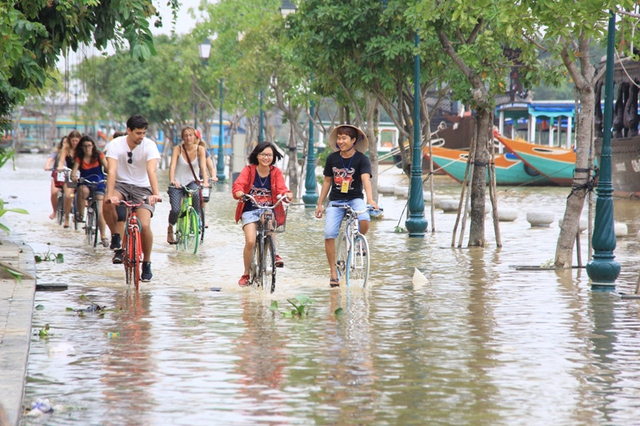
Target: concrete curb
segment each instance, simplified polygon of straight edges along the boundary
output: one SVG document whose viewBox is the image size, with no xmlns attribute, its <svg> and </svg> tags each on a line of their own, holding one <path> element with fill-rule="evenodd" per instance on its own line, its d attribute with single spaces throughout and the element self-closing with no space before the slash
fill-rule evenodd
<svg viewBox="0 0 640 426">
<path fill-rule="evenodd" d="M 31 247 L 22 242 L 15 242 L 7 240 L 0 240 L 0 261 L 31 275 L 19 282 L 2 269 L 0 273 L 0 425 L 19 425 L 23 410 L 22 403 L 23 399 L 31 335 L 32 319 L 36 286 L 36 273 L 34 253 Z"/>
</svg>

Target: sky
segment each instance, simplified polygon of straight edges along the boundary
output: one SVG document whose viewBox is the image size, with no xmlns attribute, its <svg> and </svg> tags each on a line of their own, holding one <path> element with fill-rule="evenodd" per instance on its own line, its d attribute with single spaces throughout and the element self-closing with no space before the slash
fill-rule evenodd
<svg viewBox="0 0 640 426">
<path fill-rule="evenodd" d="M 198 12 L 197 10 L 200 0 L 181 0 L 181 6 L 178 15 L 178 19 L 175 28 L 176 34 L 186 34 L 194 28 L 198 20 L 191 17 L 188 11 L 192 7 L 197 16 Z M 151 30 L 154 35 L 165 34 L 169 35 L 173 27 L 171 21 L 172 17 L 170 7 L 166 4 L 168 0 L 155 0 L 156 6 L 162 17 L 163 24 L 163 28 L 157 28 L 151 25 Z M 98 50 L 92 47 L 81 48 L 76 52 L 70 52 L 68 62 L 61 57 L 58 63 L 58 67 L 63 73 L 66 67 L 70 67 L 82 61 L 86 57 L 101 54 Z M 108 54 L 112 54 L 116 51 L 110 47 L 106 49 Z"/>
</svg>

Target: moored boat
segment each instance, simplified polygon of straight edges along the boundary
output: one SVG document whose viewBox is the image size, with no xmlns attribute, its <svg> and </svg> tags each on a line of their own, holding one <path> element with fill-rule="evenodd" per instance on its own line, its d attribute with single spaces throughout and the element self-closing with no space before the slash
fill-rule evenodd
<svg viewBox="0 0 640 426">
<path fill-rule="evenodd" d="M 494 137 L 505 146 L 505 148 L 516 156 L 528 166 L 546 177 L 557 185 L 568 186 L 572 184 L 576 158 L 575 152 L 571 149 L 547 146 L 530 143 L 521 139 L 509 139 L 495 132 Z"/>
<path fill-rule="evenodd" d="M 496 153 L 494 158 L 496 182 L 497 185 L 506 186 L 517 186 L 521 185 L 540 186 L 554 184 L 550 180 L 543 175 L 527 166 L 524 162 L 511 153 Z M 434 164 L 434 168 L 438 168 L 459 182 L 463 181 L 469 152 L 465 150 L 451 149 L 436 146 L 432 146 L 432 156 Z M 429 157 L 429 146 L 423 148 L 423 155 L 428 161 Z"/>
</svg>

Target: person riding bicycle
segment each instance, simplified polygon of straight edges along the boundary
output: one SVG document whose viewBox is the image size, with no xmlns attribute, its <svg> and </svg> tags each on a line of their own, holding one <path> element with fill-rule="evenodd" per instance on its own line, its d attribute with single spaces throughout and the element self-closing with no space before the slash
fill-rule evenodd
<svg viewBox="0 0 640 426">
<path fill-rule="evenodd" d="M 67 136 L 63 136 L 58 144 L 50 154 L 46 161 L 44 168 L 47 171 L 52 170 L 51 174 L 52 178 L 50 188 L 50 199 L 53 211 L 48 217 L 53 220 L 56 216 L 58 208 L 58 195 L 61 190 L 63 190 L 64 183 L 58 179 L 58 171 L 55 167 L 58 163 L 58 159 L 66 144 L 68 144 L 68 140 Z"/>
<path fill-rule="evenodd" d="M 196 188 L 201 181 L 204 187 L 209 187 L 209 182 L 206 163 L 206 152 L 204 147 L 199 145 L 196 136 L 196 130 L 191 127 L 184 127 L 181 132 L 182 144 L 177 146 L 173 149 L 169 171 L 169 177 L 170 183 L 168 191 L 171 206 L 171 210 L 168 217 L 167 242 L 170 244 L 176 244 L 174 233 L 174 227 L 177 222 L 181 207 L 182 199 L 184 191 L 182 185 L 192 190 Z M 193 200 L 193 206 L 200 215 L 201 207 L 200 193 L 197 191 L 192 194 Z M 199 180 L 202 175 L 202 181 Z"/>
<path fill-rule="evenodd" d="M 74 163 L 74 154 L 77 146 L 82 135 L 76 130 L 72 130 L 67 137 L 68 143 L 63 145 L 62 150 L 58 156 L 58 162 L 57 166 L 58 172 L 62 172 L 65 167 L 72 170 Z M 64 228 L 69 228 L 69 215 L 72 209 L 72 203 L 75 202 L 75 190 L 77 185 L 69 180 L 67 180 L 63 186 L 65 192 L 64 221 Z"/>
<path fill-rule="evenodd" d="M 148 282 L 152 279 L 151 260 L 153 237 L 150 222 L 155 207 L 155 203 L 161 201 L 156 172 L 158 160 L 160 156 L 156 143 L 152 140 L 146 137 L 148 123 L 146 119 L 139 115 L 133 115 L 127 121 L 127 135 L 112 140 L 106 153 L 108 168 L 106 198 L 109 202 L 104 206 L 105 220 L 111 232 L 111 241 L 110 248 L 114 250 L 113 264 L 119 264 L 123 262 L 122 234 L 124 230 L 125 222 L 119 220 L 116 208 L 120 200 L 126 199 L 134 203 L 141 203 L 146 196 L 146 202 L 137 210 L 137 216 L 142 226 L 141 232 L 143 257 L 141 281 Z"/>
<path fill-rule="evenodd" d="M 107 169 L 107 162 L 103 153 L 100 152 L 91 136 L 85 135 L 80 140 L 75 151 L 74 165 L 72 171 L 72 178 L 74 182 L 78 181 L 76 174 L 80 170 L 80 177 L 88 181 L 95 182 L 103 181 L 105 177 L 103 170 Z M 106 223 L 103 216 L 103 199 L 106 187 L 105 183 L 100 183 L 95 187 L 94 194 L 98 208 L 99 228 L 101 239 L 101 244 L 105 247 L 109 247 L 109 241 L 106 235 Z M 77 208 L 79 217 L 84 217 L 84 212 L 90 192 L 89 186 L 80 184 L 78 188 L 77 195 Z"/>
<path fill-rule="evenodd" d="M 249 157 L 249 163 L 241 172 L 232 187 L 233 198 L 240 200 L 237 207 L 235 217 L 237 223 L 241 218 L 245 239 L 245 244 L 243 254 L 244 272 L 237 284 L 243 287 L 249 284 L 249 271 L 256 241 L 257 224 L 263 211 L 251 202 L 244 202 L 242 197 L 246 194 L 253 196 L 258 202 L 264 205 L 274 205 L 280 196 L 284 196 L 288 200 L 292 199 L 293 195 L 286 186 L 282 171 L 273 164 L 283 156 L 272 142 L 261 142 L 254 149 Z M 284 217 L 284 206 L 280 203 L 275 210 L 276 217 Z M 284 263 L 281 257 L 276 254 L 276 267 L 283 267 Z"/>
<path fill-rule="evenodd" d="M 378 205 L 373 199 L 370 179 L 372 175 L 371 161 L 364 154 L 368 147 L 368 139 L 362 130 L 352 125 L 342 124 L 333 129 L 329 137 L 329 143 L 334 152 L 327 157 L 324 170 L 324 179 L 315 213 L 316 218 L 323 218 L 323 204 L 328 194 L 329 198 L 326 210 L 325 233 L 325 250 L 330 269 L 330 287 L 339 287 L 335 256 L 335 243 L 345 211 L 340 205 L 348 204 L 356 211 L 365 211 L 367 203 L 372 205 L 374 209 L 378 209 Z M 359 226 L 361 234 L 367 234 L 369 227 L 370 215 L 366 212 L 358 215 Z M 366 196 L 366 204 L 363 198 L 363 189 Z"/>
</svg>

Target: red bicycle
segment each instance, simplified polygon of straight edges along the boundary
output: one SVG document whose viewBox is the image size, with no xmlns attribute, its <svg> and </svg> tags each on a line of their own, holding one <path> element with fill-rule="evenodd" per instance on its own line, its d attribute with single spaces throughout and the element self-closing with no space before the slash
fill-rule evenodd
<svg viewBox="0 0 640 426">
<path fill-rule="evenodd" d="M 125 231 L 122 245 L 124 252 L 123 262 L 125 270 L 126 285 L 134 284 L 137 291 L 139 286 L 143 257 L 141 233 L 142 226 L 137 216 L 137 209 L 147 201 L 144 200 L 139 203 L 134 203 L 124 200 L 120 200 L 119 205 L 123 205 L 127 207 L 127 215 L 125 223 Z"/>
</svg>

